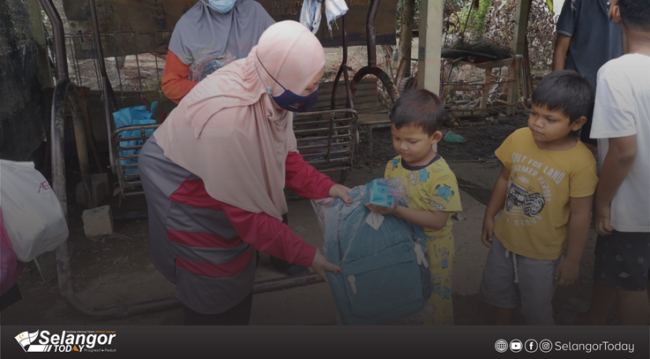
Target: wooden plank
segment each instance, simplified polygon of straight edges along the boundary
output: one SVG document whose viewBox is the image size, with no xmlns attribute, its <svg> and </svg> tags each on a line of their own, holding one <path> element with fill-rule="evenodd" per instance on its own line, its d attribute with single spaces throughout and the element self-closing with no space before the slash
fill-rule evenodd
<svg viewBox="0 0 650 359">
<path fill-rule="evenodd" d="M 461 64 L 466 65 L 464 64 L 469 64 L 477 68 L 485 69 L 490 68 L 490 69 L 495 68 L 510 66 L 514 61 L 514 57 L 512 58 L 508 58 L 500 60 L 483 62 L 481 63 L 474 63 L 463 61 L 461 61 Z"/>
<path fill-rule="evenodd" d="M 453 117 L 457 118 L 476 117 L 483 117 L 488 116 L 486 115 L 488 114 L 480 109 L 453 109 L 451 112 Z"/>
<path fill-rule="evenodd" d="M 515 27 L 514 31 L 513 40 L 514 47 L 513 51 L 515 55 L 524 55 L 526 35 L 528 24 L 528 19 L 532 0 L 517 0 L 517 7 L 515 19 Z"/>
<path fill-rule="evenodd" d="M 418 87 L 426 89 L 436 94 L 440 95 L 440 81 L 441 61 L 442 39 L 444 0 L 420 0 L 420 23 L 418 57 Z"/>
<path fill-rule="evenodd" d="M 383 125 L 390 123 L 389 113 L 372 113 L 370 114 L 359 114 L 359 123 L 362 125 Z"/>
<path fill-rule="evenodd" d="M 481 89 L 482 95 L 480 105 L 480 109 L 484 111 L 485 111 L 487 107 L 487 103 L 489 92 L 491 87 L 495 85 L 492 84 L 492 67 L 485 67 L 484 84 Z"/>
<path fill-rule="evenodd" d="M 514 48 L 513 51 L 516 57 L 515 64 L 511 67 L 515 72 L 516 76 L 520 78 L 520 68 L 521 70 L 520 62 L 525 50 L 525 45 L 529 14 L 532 0 L 517 0 L 517 6 L 515 18 L 515 26 L 513 38 L 513 44 Z M 516 85 L 511 87 L 508 96 L 508 103 L 519 103 L 518 86 Z M 513 115 L 516 110 L 516 106 L 508 109 L 508 114 Z"/>
<path fill-rule="evenodd" d="M 53 88 L 54 86 L 52 77 L 53 77 L 47 53 L 47 47 L 41 12 L 42 8 L 38 0 L 28 0 L 28 5 L 29 14 L 32 26 L 32 31 L 34 40 L 39 48 L 39 52 L 41 76 L 42 86 L 46 88 Z"/>
<path fill-rule="evenodd" d="M 440 96 L 441 88 L 440 76 L 441 68 L 442 33 L 443 27 L 444 0 L 420 0 L 419 48 L 418 49 L 418 88 L 424 88 Z M 437 152 L 437 143 L 433 147 Z"/>
<path fill-rule="evenodd" d="M 356 96 L 353 100 L 354 104 L 354 108 L 358 113 L 376 112 L 379 105 L 377 94 L 377 88 L 376 79 L 372 78 L 365 78 L 360 82 Z M 329 109 L 331 104 L 331 97 L 333 82 L 328 82 L 320 85 L 318 102 L 314 107 L 314 111 L 317 111 Z M 344 108 L 346 98 L 345 85 L 343 81 L 340 81 L 337 86 L 336 101 L 337 108 Z"/>
<path fill-rule="evenodd" d="M 199 0 L 96 0 L 96 7 L 105 56 L 107 57 L 128 55 L 138 53 L 152 52 L 164 55 L 175 25 L 183 14 Z M 92 50 L 93 38 L 92 23 L 88 1 L 70 0 L 62 0 L 65 13 L 74 35 L 80 35 L 75 44 L 78 59 L 91 58 L 95 55 Z M 366 18 L 369 7 L 369 0 L 347 0 L 349 11 L 347 17 L 349 46 L 366 46 Z M 396 45 L 395 33 L 396 23 L 397 0 L 382 0 L 379 6 L 375 23 L 376 41 L 378 45 Z M 303 0 L 259 0 L 259 2 L 276 21 L 289 20 L 299 21 Z M 342 45 L 340 21 L 333 25 L 332 36 L 327 28 L 324 5 L 322 5 L 322 20 L 317 36 L 324 47 L 337 47 Z"/>
</svg>

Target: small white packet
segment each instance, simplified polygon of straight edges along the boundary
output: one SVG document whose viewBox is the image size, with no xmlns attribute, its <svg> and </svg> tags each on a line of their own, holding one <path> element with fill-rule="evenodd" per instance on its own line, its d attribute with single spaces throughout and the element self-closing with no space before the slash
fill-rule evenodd
<svg viewBox="0 0 650 359">
<path fill-rule="evenodd" d="M 383 223 L 384 217 L 383 215 L 376 213 L 372 212 L 367 216 L 366 220 L 366 224 L 367 222 L 373 229 L 378 230 L 382 223 Z"/>
</svg>

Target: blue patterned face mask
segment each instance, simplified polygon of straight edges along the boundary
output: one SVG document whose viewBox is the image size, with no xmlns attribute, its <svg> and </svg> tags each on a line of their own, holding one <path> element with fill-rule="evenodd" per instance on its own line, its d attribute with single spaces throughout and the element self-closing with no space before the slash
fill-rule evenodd
<svg viewBox="0 0 650 359">
<path fill-rule="evenodd" d="M 279 107 L 285 110 L 293 112 L 306 112 L 316 104 L 318 96 L 318 88 L 305 96 L 299 95 L 288 89 L 287 89 L 268 73 L 268 72 L 260 60 L 260 63 L 269 76 L 279 85 L 284 89 L 283 93 L 278 96 L 273 96 L 270 87 L 267 88 L 268 93 Z"/>
<path fill-rule="evenodd" d="M 227 13 L 232 10 L 235 4 L 236 0 L 210 0 L 207 4 L 209 7 L 218 12 L 223 14 Z M 202 2 L 206 3 L 205 1 Z"/>
<path fill-rule="evenodd" d="M 309 94 L 304 96 L 299 95 L 292 92 L 291 90 L 286 89 L 280 96 L 271 96 L 275 102 L 279 107 L 288 111 L 295 112 L 306 112 L 312 108 L 316 104 L 318 96 L 318 88 Z"/>
</svg>

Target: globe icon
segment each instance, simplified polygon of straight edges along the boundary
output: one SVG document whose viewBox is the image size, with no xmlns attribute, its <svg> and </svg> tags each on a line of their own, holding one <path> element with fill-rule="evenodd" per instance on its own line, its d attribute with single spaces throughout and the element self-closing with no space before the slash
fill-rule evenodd
<svg viewBox="0 0 650 359">
<path fill-rule="evenodd" d="M 507 341 L 503 339 L 500 339 L 496 341 L 495 346 L 495 350 L 500 353 L 503 353 L 507 351 L 508 349 L 508 343 Z"/>
</svg>

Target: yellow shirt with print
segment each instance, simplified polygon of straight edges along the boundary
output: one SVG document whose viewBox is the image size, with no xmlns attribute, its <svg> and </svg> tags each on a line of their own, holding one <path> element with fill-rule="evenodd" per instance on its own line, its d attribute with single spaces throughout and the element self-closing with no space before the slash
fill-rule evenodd
<svg viewBox="0 0 650 359">
<path fill-rule="evenodd" d="M 462 211 L 457 181 L 455 176 L 444 159 L 438 155 L 426 166 L 411 167 L 403 162 L 401 156 L 397 156 L 388 163 L 385 171 L 385 177 L 392 178 L 402 178 L 401 182 L 407 188 L 409 200 L 409 207 L 414 209 L 426 211 L 433 210 L 449 212 L 458 212 Z M 426 235 L 433 238 L 447 235 L 451 232 L 452 226 L 451 215 L 444 228 L 438 230 L 428 229 L 424 229 Z"/>
<path fill-rule="evenodd" d="M 496 155 L 510 172 L 505 206 L 495 228 L 495 234 L 504 247 L 514 253 L 530 258 L 544 260 L 557 260 L 565 249 L 570 213 L 570 199 L 586 197 L 593 195 L 598 181 L 594 156 L 583 143 L 579 142 L 574 148 L 564 151 L 549 151 L 538 148 L 529 128 L 522 128 L 510 135 L 496 151 Z"/>
</svg>

